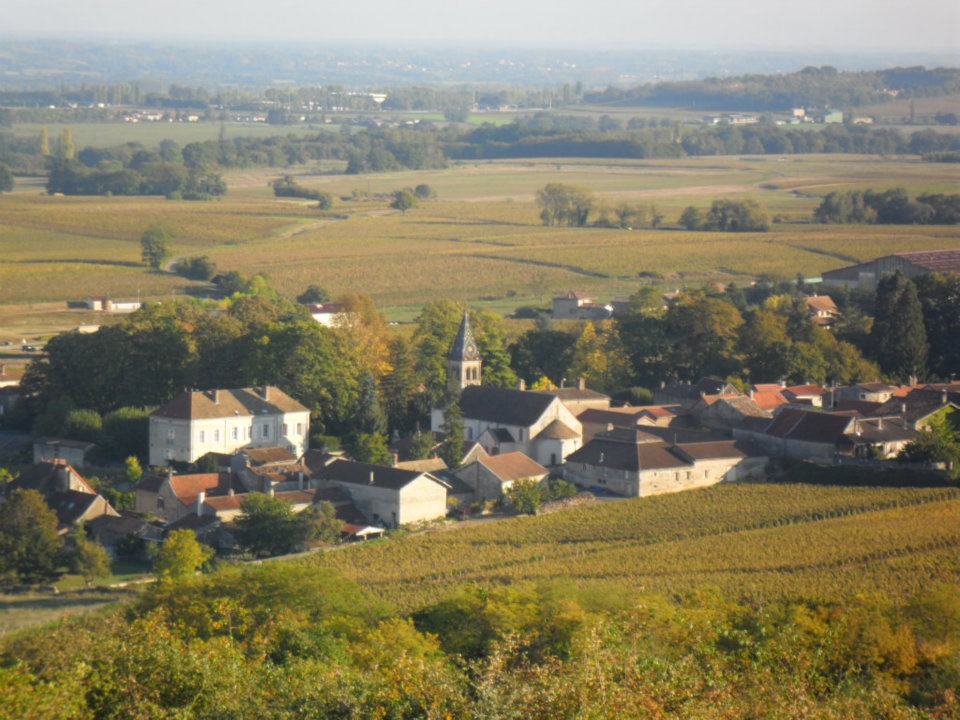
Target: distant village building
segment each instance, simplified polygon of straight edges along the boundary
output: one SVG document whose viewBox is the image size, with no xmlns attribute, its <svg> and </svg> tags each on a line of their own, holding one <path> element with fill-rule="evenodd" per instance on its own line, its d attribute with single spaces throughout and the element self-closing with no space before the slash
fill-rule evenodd
<svg viewBox="0 0 960 720">
<path fill-rule="evenodd" d="M 564 295 L 554 298 L 552 304 L 552 314 L 555 319 L 607 319 L 613 315 L 613 305 L 602 305 L 593 301 L 592 297 L 580 292 L 570 291 Z"/>
<path fill-rule="evenodd" d="M 172 461 L 191 463 L 209 453 L 233 453 L 244 448 L 282 447 L 298 458 L 308 447 L 310 410 L 276 387 L 264 386 L 255 388 L 223 389 L 184 392 L 154 412 L 149 419 L 149 465 L 162 466 Z"/>
<path fill-rule="evenodd" d="M 142 307 L 142 302 L 138 300 L 130 300 L 124 301 L 114 300 L 106 296 L 91 296 L 84 301 L 84 305 L 90 310 L 112 313 L 129 313 L 134 312 Z"/>
<path fill-rule="evenodd" d="M 808 314 L 815 325 L 829 329 L 841 315 L 839 309 L 831 297 L 827 295 L 815 295 L 806 297 L 804 299 Z"/>
<path fill-rule="evenodd" d="M 314 320 L 327 327 L 333 327 L 335 323 L 336 318 L 344 312 L 344 305 L 336 303 L 313 303 L 306 306 Z"/>
<path fill-rule="evenodd" d="M 851 288 L 874 289 L 881 278 L 899 271 L 911 278 L 934 272 L 949 274 L 960 274 L 960 250 L 936 250 L 938 251 L 904 252 L 880 257 L 870 261 L 822 273 L 823 284 Z"/>
<path fill-rule="evenodd" d="M 586 387 L 586 378 L 580 377 L 575 386 L 561 387 L 550 392 L 558 397 L 566 408 L 575 416 L 588 409 L 605 409 L 610 407 L 611 401 L 610 396 L 590 389 Z"/>
<path fill-rule="evenodd" d="M 18 489 L 34 490 L 40 493 L 49 507 L 57 515 L 58 533 L 65 534 L 79 523 L 87 522 L 104 515 L 120 515 L 104 497 L 100 495 L 86 479 L 69 464 L 62 460 L 37 463 L 23 470 L 15 479 L 0 490 L 0 503 L 6 494 Z"/>
</svg>

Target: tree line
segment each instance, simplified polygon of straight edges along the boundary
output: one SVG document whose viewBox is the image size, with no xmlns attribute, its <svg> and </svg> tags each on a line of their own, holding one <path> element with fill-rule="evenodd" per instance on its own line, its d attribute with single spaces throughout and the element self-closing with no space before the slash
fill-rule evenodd
<svg viewBox="0 0 960 720">
<path fill-rule="evenodd" d="M 928 224 L 954 225 L 960 222 L 960 194 L 924 194 L 912 199 L 904 188 L 894 188 L 886 191 L 835 191 L 826 195 L 813 213 L 814 222 L 822 223 Z"/>
<path fill-rule="evenodd" d="M 869 105 L 897 98 L 930 97 L 960 92 L 960 70 L 949 68 L 900 67 L 875 71 L 839 71 L 831 66 L 808 66 L 797 72 L 779 75 L 747 75 L 699 80 L 652 83 L 627 89 L 609 87 L 601 92 L 588 92 L 583 96 L 586 102 L 607 104 L 697 108 L 734 111 L 785 110 L 795 107 L 845 107 Z"/>
</svg>

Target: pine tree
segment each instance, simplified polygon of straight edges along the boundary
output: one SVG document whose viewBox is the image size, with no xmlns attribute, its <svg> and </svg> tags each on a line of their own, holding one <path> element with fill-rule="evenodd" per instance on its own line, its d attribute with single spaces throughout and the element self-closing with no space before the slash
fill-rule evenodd
<svg viewBox="0 0 960 720">
<path fill-rule="evenodd" d="M 58 156 L 63 159 L 70 160 L 74 159 L 76 155 L 76 149 L 72 134 L 71 128 L 64 128 L 61 132 L 58 141 Z"/>
<path fill-rule="evenodd" d="M 40 142 L 40 154 L 47 158 L 50 154 L 50 147 L 49 134 L 47 129 L 45 126 L 41 129 Z"/>
<path fill-rule="evenodd" d="M 925 377 L 928 347 L 922 309 L 915 286 L 911 280 L 898 271 L 891 276 L 882 279 L 877 285 L 875 319 L 871 334 L 871 339 L 874 355 L 882 371 L 901 381 L 905 381 L 912 376 Z"/>
<path fill-rule="evenodd" d="M 368 371 L 361 377 L 360 392 L 358 402 L 357 425 L 357 432 L 367 434 L 384 434 L 387 429 L 387 418 L 381 406 L 377 386 L 372 373 Z"/>
</svg>

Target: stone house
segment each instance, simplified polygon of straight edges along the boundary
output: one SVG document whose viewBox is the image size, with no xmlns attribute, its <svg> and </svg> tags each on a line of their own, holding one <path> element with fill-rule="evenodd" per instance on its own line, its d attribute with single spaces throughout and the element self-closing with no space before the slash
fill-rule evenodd
<svg viewBox="0 0 960 720">
<path fill-rule="evenodd" d="M 626 406 L 606 409 L 588 409 L 582 412 L 577 416 L 577 420 L 581 422 L 584 443 L 588 442 L 599 433 L 615 428 L 639 428 L 652 426 L 661 427 L 668 427 L 676 423 L 682 412 L 679 406 Z"/>
<path fill-rule="evenodd" d="M 135 488 L 134 509 L 138 514 L 158 516 L 169 524 L 195 511 L 195 506 L 198 497 L 226 496 L 244 492 L 245 488 L 228 473 L 205 473 L 176 475 L 170 472 L 164 474 L 149 474 L 143 477 Z"/>
<path fill-rule="evenodd" d="M 562 296 L 555 297 L 552 302 L 552 314 L 555 319 L 607 319 L 613 315 L 613 306 L 595 303 L 591 297 L 581 292 L 571 291 Z"/>
<path fill-rule="evenodd" d="M 308 447 L 310 410 L 276 387 L 265 387 L 183 392 L 154 412 L 149 419 L 149 465 L 162 467 L 172 461 L 191 463 L 209 453 L 231 454 L 245 448 L 283 447 L 298 458 Z"/>
<path fill-rule="evenodd" d="M 575 416 L 588 409 L 606 409 L 610 407 L 611 399 L 608 395 L 586 388 L 586 379 L 581 377 L 575 386 L 557 388 L 551 392 L 558 397 L 571 413 Z"/>
<path fill-rule="evenodd" d="M 75 467 L 83 467 L 87 465 L 88 455 L 96 448 L 95 444 L 86 442 L 60 438 L 37 438 L 33 444 L 33 463 L 51 462 L 61 460 Z"/>
<path fill-rule="evenodd" d="M 3 489 L 0 495 L 0 503 L 2 503 L 3 495 L 18 489 L 27 489 L 39 492 L 49 507 L 57 516 L 59 533 L 63 534 L 79 523 L 89 521 L 104 515 L 111 515 L 115 516 L 119 514 L 104 497 L 100 495 L 86 479 L 69 464 L 62 460 L 37 463 L 25 469 Z"/>
<path fill-rule="evenodd" d="M 748 444 L 731 440 L 683 443 L 669 443 L 639 430 L 616 429 L 598 435 L 568 458 L 563 468 L 564 477 L 578 486 L 604 490 L 627 497 L 643 497 L 708 486 L 722 482 L 763 479 L 768 457 Z"/>
<path fill-rule="evenodd" d="M 499 499 L 518 481 L 524 480 L 543 481 L 549 474 L 549 470 L 520 452 L 510 452 L 504 454 L 483 456 L 468 464 L 454 471 L 454 475 L 473 490 L 474 499 L 482 501 Z"/>
<path fill-rule="evenodd" d="M 339 459 L 321 469 L 319 476 L 314 476 L 313 481 L 320 481 L 320 488 L 337 485 L 348 493 L 356 506 L 371 524 L 394 527 L 443 518 L 447 513 L 447 498 L 448 484 L 428 473 Z"/>
<path fill-rule="evenodd" d="M 827 295 L 806 296 L 804 300 L 807 310 L 808 315 L 813 323 L 821 327 L 828 328 L 832 327 L 837 320 L 841 315 L 839 309 L 831 297 Z"/>
</svg>

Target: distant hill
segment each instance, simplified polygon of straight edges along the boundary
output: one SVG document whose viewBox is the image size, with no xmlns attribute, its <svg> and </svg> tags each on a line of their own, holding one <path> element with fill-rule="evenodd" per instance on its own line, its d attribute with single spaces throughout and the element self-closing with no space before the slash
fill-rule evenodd
<svg viewBox="0 0 960 720">
<path fill-rule="evenodd" d="M 675 107 L 693 109 L 740 111 L 786 110 L 794 107 L 855 107 L 902 98 L 927 97 L 958 93 L 960 89 L 960 69 L 949 68 L 899 67 L 878 71 L 844 72 L 830 66 L 816 67 L 808 66 L 797 72 L 783 75 L 743 75 L 735 77 L 646 84 L 627 89 L 609 87 L 603 91 L 584 94 L 584 100 L 590 103 L 629 106 Z"/>
</svg>

